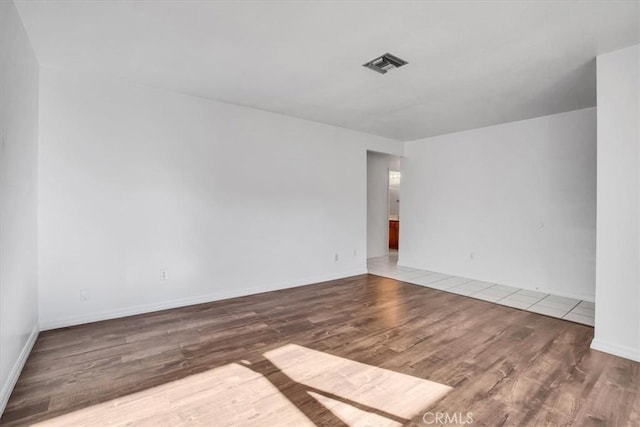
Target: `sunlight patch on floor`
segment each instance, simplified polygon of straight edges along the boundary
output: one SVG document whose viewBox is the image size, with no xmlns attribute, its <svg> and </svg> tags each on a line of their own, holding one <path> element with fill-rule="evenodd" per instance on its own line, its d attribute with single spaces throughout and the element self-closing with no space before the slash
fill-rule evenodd
<svg viewBox="0 0 640 427">
<path fill-rule="evenodd" d="M 313 417 L 314 413 L 301 406 L 302 410 L 289 400 L 271 380 L 252 369 L 250 361 L 246 367 L 233 363 L 73 412 L 36 424 L 45 427 L 70 426 L 123 426 L 127 425 L 146 426 L 229 426 L 254 425 L 306 427 L 315 425 L 307 416 Z M 302 393 L 315 400 L 329 413 L 350 426 L 399 426 L 430 406 L 449 392 L 451 388 L 441 384 L 350 360 L 293 344 L 288 344 L 262 355 L 288 377 L 286 383 L 277 385 L 283 388 L 295 383 L 303 387 Z"/>
<path fill-rule="evenodd" d="M 178 425 L 211 426 L 265 425 L 270 426 L 282 425 L 301 426 L 315 426 L 312 422 L 294 405 L 266 378 L 250 369 L 236 364 L 231 364 L 194 375 L 107 402 L 88 407 L 35 425 L 48 427 L 67 426 L 121 426 L 125 425 L 148 426 L 174 426 Z"/>
<path fill-rule="evenodd" d="M 442 384 L 347 359 L 293 344 L 289 344 L 268 352 L 263 355 L 294 381 L 307 386 L 381 411 L 408 420 L 446 395 L 452 388 Z"/>
</svg>

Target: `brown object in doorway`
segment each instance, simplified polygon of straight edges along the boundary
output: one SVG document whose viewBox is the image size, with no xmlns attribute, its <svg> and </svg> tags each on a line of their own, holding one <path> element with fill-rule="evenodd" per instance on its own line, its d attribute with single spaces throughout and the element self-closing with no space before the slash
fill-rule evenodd
<svg viewBox="0 0 640 427">
<path fill-rule="evenodd" d="M 392 249 L 398 249 L 399 245 L 399 221 L 397 220 L 389 220 L 389 248 Z"/>
</svg>

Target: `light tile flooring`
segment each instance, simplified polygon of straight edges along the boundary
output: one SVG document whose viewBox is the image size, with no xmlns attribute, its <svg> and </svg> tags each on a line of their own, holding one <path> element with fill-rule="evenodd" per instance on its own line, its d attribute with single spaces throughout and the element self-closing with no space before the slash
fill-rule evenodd
<svg viewBox="0 0 640 427">
<path fill-rule="evenodd" d="M 369 273 L 411 283 L 491 302 L 528 311 L 592 326 L 594 325 L 594 303 L 586 301 L 507 286 L 417 269 L 397 266 L 397 252 L 392 252 L 387 256 L 375 258 L 369 258 L 367 261 Z"/>
</svg>

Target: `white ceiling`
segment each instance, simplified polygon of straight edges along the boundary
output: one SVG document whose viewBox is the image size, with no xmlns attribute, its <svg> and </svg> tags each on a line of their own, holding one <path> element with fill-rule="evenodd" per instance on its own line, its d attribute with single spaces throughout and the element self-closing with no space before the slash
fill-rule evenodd
<svg viewBox="0 0 640 427">
<path fill-rule="evenodd" d="M 595 105 L 595 55 L 640 42 L 640 12 L 638 1 L 463 1 L 411 2 L 389 1 L 234 1 L 49 1 L 17 0 L 17 6 L 41 64 L 97 72 L 194 95 L 249 106 L 398 139 L 407 140 L 588 107 Z M 406 66 L 383 75 L 362 67 L 363 63 L 388 51 L 410 62 Z"/>
</svg>

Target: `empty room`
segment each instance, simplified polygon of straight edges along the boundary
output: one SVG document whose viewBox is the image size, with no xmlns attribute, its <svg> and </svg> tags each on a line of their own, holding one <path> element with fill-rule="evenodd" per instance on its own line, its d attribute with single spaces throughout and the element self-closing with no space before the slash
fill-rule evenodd
<svg viewBox="0 0 640 427">
<path fill-rule="evenodd" d="M 5 426 L 467 426 L 640 426 L 640 1 L 428 1 L 0 0 L 0 425 Z"/>
</svg>

